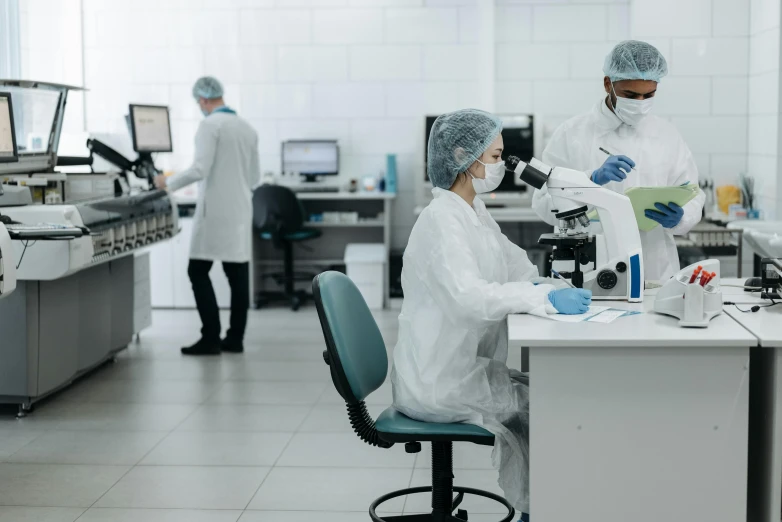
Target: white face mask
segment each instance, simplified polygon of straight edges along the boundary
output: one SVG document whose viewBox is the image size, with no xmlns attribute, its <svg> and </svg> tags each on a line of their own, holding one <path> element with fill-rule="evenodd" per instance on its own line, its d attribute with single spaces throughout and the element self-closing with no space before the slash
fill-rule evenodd
<svg viewBox="0 0 782 522">
<path fill-rule="evenodd" d="M 636 126 L 651 112 L 654 102 L 654 97 L 642 100 L 637 100 L 619 97 L 614 92 L 614 96 L 616 96 L 616 103 L 614 111 L 618 118 L 626 124 L 632 126 Z M 613 83 L 612 90 L 613 91 Z"/>
<path fill-rule="evenodd" d="M 487 164 L 477 160 L 480 163 L 485 166 L 485 178 L 483 179 L 477 178 L 470 173 L 472 177 L 472 182 L 476 193 L 487 193 L 496 190 L 499 186 L 504 178 L 505 174 L 505 162 L 502 160 L 493 164 Z"/>
</svg>

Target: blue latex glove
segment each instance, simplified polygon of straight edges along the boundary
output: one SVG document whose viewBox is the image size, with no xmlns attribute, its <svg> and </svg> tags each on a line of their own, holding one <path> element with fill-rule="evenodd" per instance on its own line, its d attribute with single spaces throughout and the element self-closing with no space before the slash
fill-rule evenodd
<svg viewBox="0 0 782 522">
<path fill-rule="evenodd" d="M 586 313 L 591 302 L 592 292 L 589 290 L 574 288 L 564 288 L 566 289 L 554 290 L 548 294 L 548 298 L 552 305 L 556 308 L 559 313 L 569 315 Z"/>
<path fill-rule="evenodd" d="M 591 178 L 593 182 L 599 185 L 604 185 L 612 181 L 620 182 L 626 178 L 628 172 L 635 167 L 634 161 L 627 157 L 622 155 L 609 156 L 602 166 L 594 171 Z"/>
<path fill-rule="evenodd" d="M 650 210 L 645 210 L 645 216 L 661 224 L 665 228 L 672 228 L 679 224 L 684 214 L 683 208 L 672 202 L 667 205 L 660 203 L 655 203 L 655 207 L 660 211 Z"/>
</svg>

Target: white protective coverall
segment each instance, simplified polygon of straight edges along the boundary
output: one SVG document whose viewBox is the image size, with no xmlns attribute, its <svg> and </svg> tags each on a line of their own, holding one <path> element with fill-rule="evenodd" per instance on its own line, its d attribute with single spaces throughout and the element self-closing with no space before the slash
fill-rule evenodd
<svg viewBox="0 0 782 522">
<path fill-rule="evenodd" d="M 551 284 L 534 284 L 530 281 L 553 282 L 538 276 L 538 270 L 529 260 L 525 252 L 505 237 L 481 200 L 476 197 L 473 209 L 457 194 L 436 187 L 433 192 L 435 198 L 420 215 L 412 231 L 403 259 L 402 282 L 405 297 L 399 320 L 399 338 L 394 353 L 392 379 L 395 409 L 420 421 L 446 423 L 463 422 L 482 426 L 496 436 L 492 462 L 500 473 L 500 484 L 508 500 L 521 512 L 529 512 L 528 483 L 528 376 L 506 367 L 508 351 L 506 316 L 512 313 L 529 313 L 543 316 L 557 312 L 546 297 L 556 286 Z"/>
<path fill-rule="evenodd" d="M 543 153 L 542 161 L 551 166 L 558 166 L 583 171 L 589 176 L 607 160 L 606 154 L 600 151 L 600 146 L 612 153 L 627 156 L 635 162 L 636 166 L 621 183 L 611 182 L 603 186 L 616 192 L 623 193 L 626 189 L 636 186 L 678 186 L 688 182 L 698 184 L 698 170 L 689 148 L 675 127 L 668 121 L 653 115 L 646 116 L 636 127 L 625 124 L 606 106 L 605 99 L 601 99 L 590 112 L 573 118 L 563 123 L 554 133 Z M 644 259 L 645 280 L 666 280 L 679 270 L 679 258 L 673 235 L 683 235 L 689 232 L 701 219 L 705 196 L 702 192 L 684 206 L 684 214 L 679 224 L 669 230 L 659 226 L 647 232 L 640 232 Z M 546 187 L 533 193 L 533 207 L 539 216 L 549 224 L 556 225 L 556 220 L 552 212 L 552 202 Z"/>
<path fill-rule="evenodd" d="M 187 169 L 170 177 L 167 182 L 168 189 L 175 191 L 194 182 L 199 182 L 198 198 L 194 219 L 190 258 L 195 259 L 232 262 L 247 262 L 251 261 L 252 223 L 252 189 L 260 180 L 260 169 L 257 132 L 233 111 L 216 109 L 200 123 L 195 139 L 195 156 L 193 164 Z"/>
</svg>

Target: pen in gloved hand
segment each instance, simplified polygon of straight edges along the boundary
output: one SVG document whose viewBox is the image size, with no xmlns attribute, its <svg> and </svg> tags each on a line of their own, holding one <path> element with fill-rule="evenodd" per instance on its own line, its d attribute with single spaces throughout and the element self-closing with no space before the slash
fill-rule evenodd
<svg viewBox="0 0 782 522">
<path fill-rule="evenodd" d="M 609 151 L 602 147 L 599 147 L 599 150 L 609 156 L 613 156 L 615 155 L 609 152 Z M 636 168 L 634 167 L 633 166 L 631 170 L 634 170 L 635 172 Z"/>
<path fill-rule="evenodd" d="M 564 282 L 571 288 L 576 288 L 575 286 L 563 277 L 560 273 L 553 269 L 551 269 L 552 274 Z"/>
</svg>

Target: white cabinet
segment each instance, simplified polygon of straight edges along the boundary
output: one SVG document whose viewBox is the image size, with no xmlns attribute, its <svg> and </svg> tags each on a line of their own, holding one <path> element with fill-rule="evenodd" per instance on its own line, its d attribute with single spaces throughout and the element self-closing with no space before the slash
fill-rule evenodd
<svg viewBox="0 0 782 522">
<path fill-rule="evenodd" d="M 133 333 L 138 333 L 152 324 L 151 309 L 151 290 L 150 267 L 150 253 L 143 253 L 135 256 L 134 263 L 134 310 Z"/>
<path fill-rule="evenodd" d="M 162 242 L 150 248 L 150 263 L 153 268 L 150 275 L 151 287 L 151 298 L 152 306 L 156 308 L 175 308 L 174 292 L 173 269 L 173 255 L 175 242 L 179 241 L 179 235 L 168 241 Z M 180 217 L 180 224 L 183 220 Z"/>
<path fill-rule="evenodd" d="M 190 281 L 187 273 L 190 246 L 193 224 L 192 218 L 180 217 L 179 222 L 181 232 L 171 240 L 154 246 L 150 249 L 151 257 L 152 307 L 157 308 L 195 308 L 195 302 Z M 220 262 L 215 262 L 210 273 L 219 308 L 230 308 L 230 288 Z"/>
</svg>

